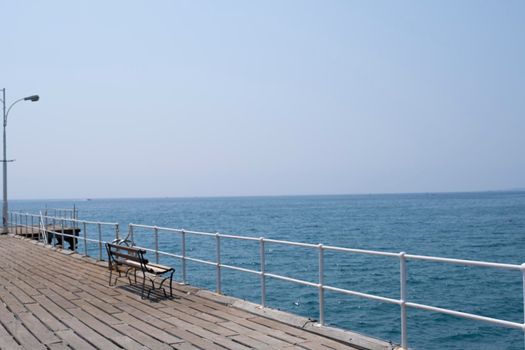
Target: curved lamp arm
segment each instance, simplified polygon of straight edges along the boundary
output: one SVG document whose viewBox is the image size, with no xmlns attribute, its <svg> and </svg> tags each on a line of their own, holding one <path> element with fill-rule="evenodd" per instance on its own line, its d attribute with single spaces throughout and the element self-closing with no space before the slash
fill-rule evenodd
<svg viewBox="0 0 525 350">
<path fill-rule="evenodd" d="M 12 109 L 15 104 L 21 101 L 30 101 L 35 102 L 39 100 L 39 96 L 37 95 L 34 95 L 22 98 L 21 98 L 13 102 L 9 107 L 4 117 L 4 126 L 8 125 L 7 124 L 7 118 L 11 109 Z M 3 99 L 2 102 L 4 102 Z"/>
</svg>

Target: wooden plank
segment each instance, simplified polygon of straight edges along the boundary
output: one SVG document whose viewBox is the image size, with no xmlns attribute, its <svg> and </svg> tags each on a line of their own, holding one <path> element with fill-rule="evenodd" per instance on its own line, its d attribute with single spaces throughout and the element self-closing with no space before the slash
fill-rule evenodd
<svg viewBox="0 0 525 350">
<path fill-rule="evenodd" d="M 56 335 L 62 339 L 74 349 L 77 350 L 97 350 L 95 347 L 87 342 L 82 338 L 77 335 L 74 331 L 70 330 L 62 330 L 64 331 L 60 331 L 56 332 Z"/>
<path fill-rule="evenodd" d="M 19 279 L 15 279 L 11 282 L 23 291 L 23 292 L 29 296 L 37 295 L 41 293 L 36 289 L 34 288 L 39 288 L 32 285 L 30 285 L 23 280 Z"/>
<path fill-rule="evenodd" d="M 177 345 L 177 349 L 182 350 L 200 350 L 198 349 L 200 348 L 196 347 L 190 343 L 186 342 L 185 342 Z"/>
<path fill-rule="evenodd" d="M 79 299 L 80 297 L 71 293 L 66 293 L 61 295 L 57 293 L 51 289 L 41 289 L 40 292 L 62 308 L 67 309 L 77 308 L 78 307 L 69 300 L 72 300 Z"/>
<path fill-rule="evenodd" d="M 90 328 L 106 338 L 112 341 L 118 345 L 124 348 L 129 349 L 143 349 L 144 347 L 128 336 L 117 331 L 108 325 L 98 320 L 86 312 L 82 310 L 78 309 L 74 309 L 69 311 L 83 323 Z"/>
<path fill-rule="evenodd" d="M 27 309 L 41 321 L 47 327 L 53 331 L 65 330 L 68 328 L 56 318 L 38 304 L 26 304 Z"/>
<path fill-rule="evenodd" d="M 188 315 L 181 317 L 178 315 L 180 317 L 174 317 L 166 318 L 165 321 L 172 323 L 176 321 L 182 321 L 189 324 L 193 325 L 223 336 L 230 336 L 238 333 L 232 330 L 222 326 L 222 325 L 217 323 L 208 321 Z"/>
<path fill-rule="evenodd" d="M 311 350 L 316 350 L 321 349 L 334 350 L 338 348 L 330 347 L 329 347 L 319 342 L 313 341 L 308 341 L 306 342 L 300 343 L 299 346 L 301 346 L 303 348 Z"/>
<path fill-rule="evenodd" d="M 161 329 L 155 327 L 150 324 L 132 316 L 132 315 L 125 313 L 114 314 L 115 318 L 116 317 L 127 323 L 131 326 L 135 328 L 145 332 L 149 335 L 167 344 L 174 344 L 183 342 L 183 340 L 168 333 Z"/>
<path fill-rule="evenodd" d="M 54 303 L 44 295 L 39 295 L 41 296 L 36 296 L 34 297 L 35 299 L 39 304 L 41 306 L 54 317 L 60 320 L 61 320 L 64 324 L 67 319 L 73 318 L 73 316 L 60 307 Z"/>
<path fill-rule="evenodd" d="M 170 318 L 165 320 L 173 324 L 177 329 L 183 329 L 199 336 L 205 339 L 207 339 L 228 349 L 243 350 L 249 349 L 249 347 L 244 346 L 241 344 L 235 342 L 228 338 L 212 332 L 198 326 L 196 326 L 182 320 L 174 318 Z"/>
<path fill-rule="evenodd" d="M 30 330 L 33 335 L 42 343 L 47 345 L 49 344 L 56 343 L 60 342 L 60 339 L 56 337 L 54 333 L 48 328 L 30 312 L 25 312 L 23 313 L 19 313 L 18 316 L 27 329 Z"/>
<path fill-rule="evenodd" d="M 118 308 L 102 299 L 97 298 L 85 292 L 80 292 L 82 293 L 78 293 L 78 296 L 82 298 L 85 302 L 86 301 L 104 311 L 109 314 L 115 314 L 121 312 Z"/>
<path fill-rule="evenodd" d="M 120 324 L 112 326 L 116 329 L 122 333 L 128 335 L 129 337 L 151 349 L 166 350 L 171 350 L 172 347 L 156 339 L 141 331 L 126 324 Z"/>
<path fill-rule="evenodd" d="M 278 328 L 284 327 L 284 324 L 278 324 L 274 327 L 267 327 L 251 321 L 248 318 L 242 325 L 243 327 L 248 329 L 251 333 L 253 331 L 262 334 L 268 335 L 274 338 L 281 340 L 290 344 L 296 344 L 304 342 L 307 338 L 301 333 L 306 333 L 302 330 L 293 335 L 289 334 Z"/>
<path fill-rule="evenodd" d="M 71 348 L 63 341 L 59 343 L 56 343 L 47 345 L 50 350 L 71 350 Z"/>
<path fill-rule="evenodd" d="M 235 331 L 239 334 L 245 335 L 258 341 L 265 344 L 278 348 L 286 347 L 295 344 L 293 343 L 288 343 L 279 339 L 273 337 L 267 334 L 263 334 L 233 322 L 226 322 L 222 325 Z"/>
<path fill-rule="evenodd" d="M 0 288 L 0 299 L 7 307 L 10 311 L 16 314 L 17 313 L 26 312 L 27 310 L 24 305 L 7 290 L 4 288 Z"/>
<path fill-rule="evenodd" d="M 325 345 L 334 349 L 357 349 L 357 347 L 354 347 L 349 344 L 345 344 L 335 340 L 316 334 L 281 323 L 277 321 L 268 319 L 263 317 L 256 316 L 250 319 L 251 322 L 259 324 L 264 325 L 271 329 L 279 329 L 284 332 L 291 335 L 299 337 L 303 337 L 307 340 L 311 342 L 315 343 L 319 342 Z"/>
<path fill-rule="evenodd" d="M 15 297 L 21 302 L 19 303 L 25 304 L 34 303 L 35 301 L 27 294 L 17 286 L 13 283 L 12 284 L 6 285 L 5 288 L 8 291 Z"/>
<path fill-rule="evenodd" d="M 230 338 L 244 345 L 254 349 L 263 350 L 278 350 L 283 348 L 277 348 L 256 340 L 245 335 L 237 335 Z"/>
<path fill-rule="evenodd" d="M 0 349 L 23 349 L 15 340 L 3 325 L 0 322 Z"/>
<path fill-rule="evenodd" d="M 14 349 L 12 350 L 24 349 L 23 347 L 16 342 L 14 338 L 9 335 L 5 336 L 0 336 L 0 349 Z"/>
<path fill-rule="evenodd" d="M 0 303 L 0 323 L 6 324 L 8 323 L 12 323 L 16 321 L 15 315 L 10 311 L 4 303 Z"/>
<path fill-rule="evenodd" d="M 212 342 L 211 340 L 203 338 L 199 336 L 180 328 L 174 327 L 168 329 L 170 332 L 182 339 L 186 342 L 188 342 L 196 346 L 201 349 L 208 350 L 224 350 L 225 348 L 219 345 Z M 177 346 L 178 348 L 178 343 Z"/>
<path fill-rule="evenodd" d="M 97 319 L 109 325 L 121 324 L 122 321 L 114 317 L 110 314 L 94 306 L 88 302 L 82 299 L 73 301 L 73 302 L 84 311 L 88 313 Z"/>
<path fill-rule="evenodd" d="M 97 348 L 107 350 L 117 350 L 121 349 L 121 348 L 106 338 L 96 332 L 76 318 L 72 317 L 65 320 L 64 319 L 64 323 L 73 330 L 76 334 L 81 334 L 83 338 Z"/>
<path fill-rule="evenodd" d="M 40 342 L 22 323 L 20 320 L 17 319 L 13 322 L 6 323 L 2 325 L 7 329 L 7 330 L 19 344 L 23 347 L 27 349 L 40 349 L 44 350 L 46 349 L 45 345 Z"/>
</svg>

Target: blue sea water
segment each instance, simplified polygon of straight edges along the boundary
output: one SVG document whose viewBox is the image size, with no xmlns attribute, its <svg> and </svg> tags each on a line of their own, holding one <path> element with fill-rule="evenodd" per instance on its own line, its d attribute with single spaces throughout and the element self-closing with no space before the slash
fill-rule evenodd
<svg viewBox="0 0 525 350">
<path fill-rule="evenodd" d="M 484 192 L 477 193 L 259 197 L 213 198 L 112 199 L 54 201 L 10 201 L 10 209 L 35 212 L 45 207 L 78 207 L 81 219 L 118 222 L 125 234 L 128 222 L 196 230 L 356 248 L 517 264 L 525 263 L 525 192 Z M 521 272 L 416 261 L 408 261 L 408 297 L 410 301 L 523 323 L 523 288 Z M 431 312 L 408 309 L 409 347 L 416 349 L 524 349 L 523 332 Z M 325 284 L 337 287 L 399 299 L 399 262 L 396 258 L 325 252 Z M 400 314 L 398 306 L 327 292 L 326 296 L 325 317 L 328 324 L 399 343 L 400 339 Z M 275 244 L 266 244 L 266 271 L 316 283 L 318 279 L 318 252 L 312 249 L 287 247 Z M 267 306 L 318 319 L 318 289 L 267 278 Z M 259 243 L 222 239 L 221 244 L 221 263 L 259 270 Z M 256 275 L 222 269 L 222 293 L 260 303 L 260 279 Z M 213 290 L 216 284 L 215 267 L 188 262 L 188 283 Z M 214 237 L 187 237 L 187 256 L 214 261 L 216 252 Z M 159 242 L 161 250 L 181 254 L 180 236 L 161 232 Z M 135 230 L 135 239 L 139 245 L 153 248 L 152 231 Z M 173 264 L 177 269 L 177 279 L 181 279 L 180 261 L 162 256 L 161 263 Z M 88 237 L 98 237 L 97 227 L 88 227 Z M 113 232 L 103 228 L 102 237 L 109 240 L 113 238 Z M 90 253 L 98 256 L 98 245 L 88 244 Z M 81 240 L 79 250 L 84 250 Z"/>
</svg>

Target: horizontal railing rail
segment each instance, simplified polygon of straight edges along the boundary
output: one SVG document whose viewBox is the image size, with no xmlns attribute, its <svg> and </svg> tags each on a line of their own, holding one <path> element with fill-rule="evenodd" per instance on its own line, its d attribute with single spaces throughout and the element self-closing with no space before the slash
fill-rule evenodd
<svg viewBox="0 0 525 350">
<path fill-rule="evenodd" d="M 93 243 L 97 245 L 98 259 L 103 261 L 104 251 L 104 244 L 108 241 L 102 240 L 102 233 L 104 229 L 110 232 L 114 237 L 111 242 L 120 241 L 120 231 L 118 223 L 96 221 L 82 220 L 63 217 L 47 216 L 39 214 L 16 212 L 10 212 L 10 224 L 13 229 L 15 234 L 30 234 L 39 233 L 38 239 L 44 243 L 56 245 L 61 242 L 63 249 L 66 238 L 69 238 L 70 245 L 73 251 L 79 253 L 77 243 L 83 241 L 83 255 L 88 256 L 88 243 Z M 92 228 L 97 236 L 97 238 L 88 238 L 88 226 L 94 226 Z M 66 233 L 69 229 L 74 234 Z M 82 231 L 82 236 L 79 235 Z"/>
<path fill-rule="evenodd" d="M 525 310 L 525 264 L 520 265 L 439 257 L 408 254 L 404 252 L 399 253 L 340 247 L 320 244 L 315 244 L 228 234 L 214 233 L 132 223 L 128 225 L 128 232 L 125 238 L 120 237 L 119 224 L 47 216 L 25 213 L 11 212 L 11 222 L 15 222 L 17 227 L 33 227 L 35 220 L 42 228 L 51 223 L 61 222 L 61 228 L 46 232 L 64 237 L 75 237 L 84 241 L 84 248 L 88 242 L 99 243 L 99 259 L 102 259 L 102 245 L 106 243 L 100 235 L 100 226 L 105 225 L 113 228 L 115 241 L 124 242 L 135 245 L 135 237 L 138 229 L 153 231 L 153 247 L 139 247 L 154 254 L 157 264 L 161 255 L 181 260 L 182 283 L 187 283 L 187 262 L 193 262 L 215 267 L 215 288 L 217 293 L 222 293 L 222 270 L 225 269 L 247 273 L 258 276 L 260 280 L 261 306 L 266 307 L 266 294 L 267 278 L 279 280 L 309 287 L 316 288 L 318 293 L 319 324 L 325 325 L 325 292 L 329 291 L 400 306 L 401 347 L 408 350 L 407 313 L 407 308 L 419 309 L 487 323 L 513 329 L 517 329 L 525 332 L 525 311 L 523 323 L 495 318 L 444 308 L 409 301 L 407 296 L 408 278 L 408 272 L 407 261 L 412 260 L 426 261 L 440 263 L 517 271 L 521 271 L 521 282 L 523 286 L 523 302 Z M 325 284 L 325 252 L 336 252 L 395 258 L 399 264 L 399 298 L 394 298 L 351 290 Z M 310 249 L 317 251 L 318 263 L 318 277 L 315 282 L 304 280 L 266 271 L 266 248 L 268 244 L 280 245 Z M 258 269 L 252 269 L 221 262 L 221 242 L 224 239 L 247 241 L 258 245 Z M 208 260 L 188 255 L 187 240 L 188 235 L 207 237 L 215 240 L 215 256 L 213 260 Z M 180 252 L 167 252 L 159 249 L 159 236 L 160 232 L 176 234 L 181 237 Z M 83 238 L 62 232 L 66 223 L 84 230 Z M 86 237 L 87 225 L 94 225 L 98 226 L 99 238 L 95 239 Z M 88 253 L 86 248 L 84 254 Z"/>
<path fill-rule="evenodd" d="M 515 271 L 521 271 L 521 277 L 524 291 L 523 300 L 525 308 L 525 264 L 519 265 L 438 257 L 389 252 L 350 248 L 263 238 L 186 230 L 139 224 L 129 224 L 128 235 L 134 244 L 135 229 L 139 228 L 153 231 L 155 249 L 140 247 L 156 254 L 158 261 L 158 255 L 164 255 L 180 259 L 182 263 L 182 281 L 186 284 L 186 262 L 190 261 L 216 267 L 216 292 L 221 294 L 221 269 L 228 269 L 253 274 L 260 276 L 261 306 L 266 307 L 266 279 L 271 278 L 318 289 L 319 321 L 321 325 L 325 324 L 324 292 L 329 291 L 400 306 L 401 347 L 408 350 L 407 313 L 407 308 L 419 309 L 492 324 L 509 328 L 525 331 L 525 315 L 523 323 L 515 322 L 412 302 L 408 300 L 407 292 L 408 260 L 417 260 L 466 266 L 501 269 Z M 399 262 L 400 279 L 399 284 L 400 298 L 398 299 L 330 286 L 324 283 L 324 253 L 328 251 L 396 258 Z M 318 281 L 313 282 L 272 273 L 265 271 L 266 254 L 265 249 L 265 244 L 276 244 L 317 250 L 319 262 Z M 221 263 L 221 239 L 231 239 L 258 242 L 260 259 L 258 270 Z M 188 256 L 186 249 L 186 235 L 191 235 L 215 238 L 216 243 L 215 247 L 216 253 L 215 260 L 207 260 Z M 161 231 L 179 234 L 182 239 L 180 254 L 167 253 L 158 249 L 159 242 L 158 235 Z"/>
<path fill-rule="evenodd" d="M 43 216 L 48 216 L 61 217 L 73 219 L 78 219 L 78 210 L 75 206 L 72 208 L 45 208 L 43 212 Z"/>
</svg>

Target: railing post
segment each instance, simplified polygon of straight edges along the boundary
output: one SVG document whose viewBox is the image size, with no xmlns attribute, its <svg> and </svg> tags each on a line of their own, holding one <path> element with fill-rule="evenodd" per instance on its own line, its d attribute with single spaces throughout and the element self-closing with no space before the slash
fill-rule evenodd
<svg viewBox="0 0 525 350">
<path fill-rule="evenodd" d="M 182 279 L 184 284 L 188 283 L 187 282 L 186 269 L 186 235 L 184 230 L 181 231 L 182 237 L 182 262 Z"/>
<path fill-rule="evenodd" d="M 84 255 L 86 256 L 88 255 L 87 242 L 87 227 L 86 222 L 83 222 L 83 227 L 84 245 Z"/>
<path fill-rule="evenodd" d="M 32 214 L 31 216 L 31 234 L 35 233 L 34 232 L 34 218 Z"/>
<path fill-rule="evenodd" d="M 324 251 L 323 246 L 324 245 L 320 244 L 318 245 L 319 251 L 319 322 L 322 326 L 323 325 L 325 324 L 324 315 Z"/>
<path fill-rule="evenodd" d="M 77 252 L 77 247 L 78 243 L 76 227 L 77 223 L 72 218 L 72 227 L 73 225 L 72 233 L 73 237 L 71 239 L 73 246 L 73 250 L 76 254 Z"/>
<path fill-rule="evenodd" d="M 55 217 L 53 217 L 52 222 L 52 230 L 50 231 L 56 232 L 58 231 L 56 223 L 56 221 Z M 55 233 L 54 232 L 52 237 L 53 247 L 57 246 L 56 245 L 57 239 L 57 234 Z"/>
<path fill-rule="evenodd" d="M 99 254 L 99 259 L 97 260 L 101 261 L 102 259 L 102 235 L 101 224 L 99 223 L 97 223 L 98 235 Z"/>
<path fill-rule="evenodd" d="M 407 311 L 406 307 L 407 295 L 407 268 L 406 263 L 405 252 L 401 252 L 399 255 L 400 261 L 400 298 L 401 302 L 400 306 L 401 312 L 401 347 L 406 350 L 408 350 L 407 320 Z"/>
<path fill-rule="evenodd" d="M 266 305 L 266 286 L 265 265 L 265 244 L 264 239 L 265 238 L 261 237 L 259 238 L 260 244 L 260 269 L 261 273 L 260 277 L 261 289 L 261 304 L 264 308 Z"/>
<path fill-rule="evenodd" d="M 523 304 L 524 320 L 523 324 L 524 338 L 524 349 L 525 347 L 525 264 L 524 262 L 521 266 L 522 277 L 523 289 Z"/>
<path fill-rule="evenodd" d="M 156 225 L 154 228 L 155 247 L 156 263 L 159 264 L 159 252 L 158 235 L 158 228 Z"/>
<path fill-rule="evenodd" d="M 64 250 L 64 249 L 65 243 L 64 245 L 65 239 L 64 235 L 65 225 L 65 220 L 63 219 L 61 219 L 61 249 Z"/>
<path fill-rule="evenodd" d="M 39 222 L 39 226 L 38 230 L 39 234 L 39 240 L 41 240 L 42 241 L 45 246 L 47 243 L 46 235 L 44 230 L 45 228 L 43 224 L 44 221 L 43 220 L 42 214 L 40 211 Z"/>
<path fill-rule="evenodd" d="M 221 268 L 220 264 L 221 264 L 220 243 L 220 235 L 218 232 L 215 234 L 216 240 L 216 292 L 221 295 Z"/>
<path fill-rule="evenodd" d="M 120 234 L 119 225 L 118 222 L 115 226 L 115 239 L 117 242 L 120 238 Z"/>
<path fill-rule="evenodd" d="M 77 226 L 79 229 L 79 225 L 75 218 L 72 218 L 73 230 L 73 241 L 75 244 L 75 250 L 76 252 L 76 247 L 78 240 L 77 238 L 76 240 L 77 234 Z"/>
<path fill-rule="evenodd" d="M 130 223 L 128 227 L 129 232 L 129 236 L 131 239 L 131 245 L 134 246 L 134 232 L 133 227 Z"/>
</svg>

